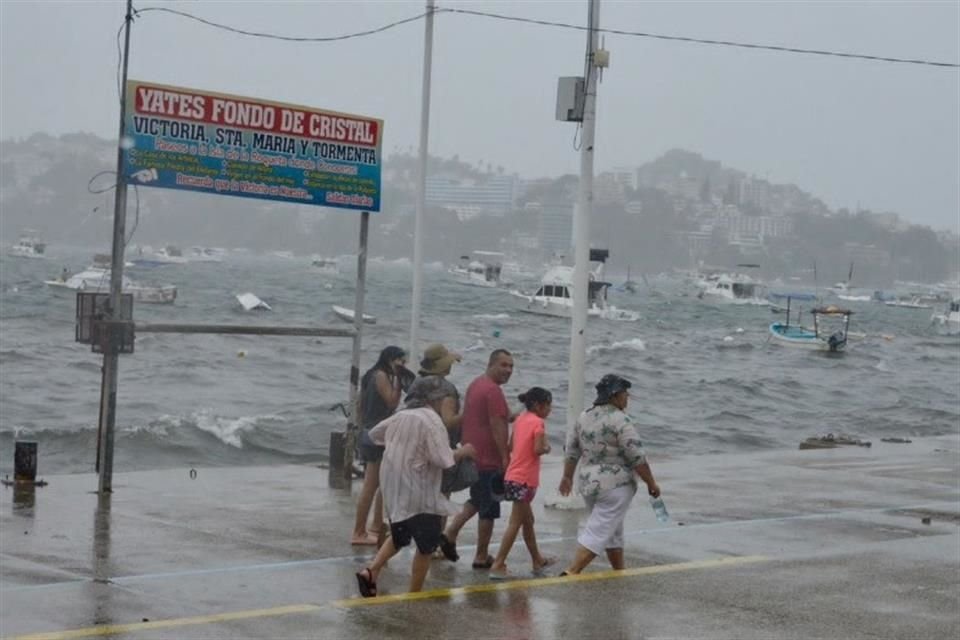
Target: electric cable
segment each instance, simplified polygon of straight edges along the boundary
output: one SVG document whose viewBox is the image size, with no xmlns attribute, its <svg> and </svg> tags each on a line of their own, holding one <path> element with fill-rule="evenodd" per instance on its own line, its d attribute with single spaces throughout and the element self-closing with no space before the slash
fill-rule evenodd
<svg viewBox="0 0 960 640">
<path fill-rule="evenodd" d="M 598 27 L 594 29 L 599 33 L 707 45 L 843 58 L 880 62 L 929 66 L 943 68 L 960 68 L 960 64 L 933 60 L 864 54 L 860 53 L 753 43 L 728 40 L 702 38 Z M 165 7 L 147 7 L 135 10 L 135 15 L 154 11 L 166 13 L 190 19 L 215 28 L 242 35 L 293 42 L 335 42 L 378 34 L 396 27 L 421 20 L 428 15 L 429 11 L 366 30 L 333 36 L 317 37 L 300 37 L 246 30 L 219 23 L 182 11 Z M 458 8 L 436 7 L 432 13 L 448 13 L 581 31 L 588 31 L 590 27 L 576 24 L 522 17 L 477 10 Z"/>
</svg>

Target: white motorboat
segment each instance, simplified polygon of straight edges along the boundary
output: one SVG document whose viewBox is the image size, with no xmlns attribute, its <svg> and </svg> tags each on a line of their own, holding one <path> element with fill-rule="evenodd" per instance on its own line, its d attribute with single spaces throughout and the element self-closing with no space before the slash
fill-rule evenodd
<svg viewBox="0 0 960 640">
<path fill-rule="evenodd" d="M 46 244 L 36 235 L 32 232 L 28 232 L 19 238 L 16 244 L 12 245 L 8 251 L 8 255 L 25 258 L 46 258 L 45 254 Z"/>
<path fill-rule="evenodd" d="M 744 274 L 732 273 L 720 273 L 707 276 L 699 281 L 698 285 L 701 289 L 697 297 L 706 300 L 713 300 L 732 303 L 745 304 L 768 305 L 770 301 L 766 300 L 766 288 L 764 284 Z"/>
<path fill-rule="evenodd" d="M 43 281 L 50 287 L 73 290 L 106 293 L 110 291 L 111 273 L 108 262 L 95 259 L 95 263 L 86 269 L 68 277 L 64 273 L 56 279 Z M 135 302 L 157 304 L 170 304 L 175 301 L 177 294 L 177 288 L 173 285 L 150 286 L 137 283 L 126 276 L 122 277 L 122 292 L 132 294 Z"/>
<path fill-rule="evenodd" d="M 336 305 L 332 305 L 331 307 L 334 313 L 339 318 L 348 322 L 354 322 L 355 318 L 355 313 L 354 309 L 347 308 Z M 363 322 L 366 324 L 376 324 L 376 317 L 365 313 L 363 315 Z"/>
<path fill-rule="evenodd" d="M 960 298 L 956 298 L 949 303 L 948 307 L 938 314 L 934 314 L 931 319 L 938 332 L 945 335 L 960 335 Z"/>
<path fill-rule="evenodd" d="M 336 258 L 332 258 L 314 255 L 311 260 L 311 266 L 314 272 L 325 275 L 339 275 L 339 265 Z"/>
<path fill-rule="evenodd" d="M 257 296 L 250 292 L 235 295 L 235 296 L 245 311 L 260 310 L 265 310 L 269 311 L 273 309 Z"/>
<path fill-rule="evenodd" d="M 190 262 L 196 262 L 219 263 L 223 261 L 226 252 L 223 248 L 195 246 L 190 249 L 187 260 Z"/>
<path fill-rule="evenodd" d="M 136 258 L 135 256 L 131 261 L 134 266 L 149 267 L 171 264 L 183 264 L 188 262 L 188 259 L 184 256 L 179 248 L 173 245 L 168 245 L 154 251 L 150 246 L 138 247 Z"/>
<path fill-rule="evenodd" d="M 556 265 L 549 268 L 543 277 L 539 288 L 531 295 L 516 290 L 510 293 L 523 302 L 522 311 L 535 314 L 566 318 L 571 317 L 573 308 L 573 280 L 574 268 L 570 266 Z M 589 275 L 587 299 L 588 317 L 596 317 L 608 320 L 633 322 L 639 320 L 639 314 L 635 311 L 620 309 L 608 303 L 607 296 L 611 283 L 603 281 L 603 265 L 610 252 L 606 250 L 591 249 L 590 259 L 598 264 Z"/>
<path fill-rule="evenodd" d="M 895 300 L 890 300 L 883 303 L 887 306 L 914 309 L 932 309 L 933 305 L 922 301 L 919 296 L 915 296 L 908 298 L 899 298 Z"/>
<path fill-rule="evenodd" d="M 474 251 L 471 256 L 461 256 L 459 265 L 448 270 L 458 283 L 467 285 L 491 288 L 499 286 L 501 282 L 502 265 L 504 257 L 504 253 L 488 251 Z"/>
</svg>

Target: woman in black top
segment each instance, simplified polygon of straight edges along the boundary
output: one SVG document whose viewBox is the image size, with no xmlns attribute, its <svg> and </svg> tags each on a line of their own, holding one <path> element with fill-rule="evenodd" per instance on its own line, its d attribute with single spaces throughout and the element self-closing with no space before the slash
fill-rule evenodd
<svg viewBox="0 0 960 640">
<path fill-rule="evenodd" d="M 389 346 L 382 350 L 376 364 L 367 371 L 361 379 L 358 420 L 361 430 L 358 452 L 365 465 L 364 482 L 358 499 L 354 530 L 351 537 L 351 545 L 376 545 L 379 533 L 383 529 L 382 504 L 375 509 L 371 529 L 367 529 L 367 519 L 379 486 L 379 469 L 384 447 L 376 445 L 369 439 L 369 430 L 394 412 L 399 403 L 404 386 L 404 380 L 411 374 L 404 366 L 406 359 L 404 350 L 396 346 Z"/>
</svg>

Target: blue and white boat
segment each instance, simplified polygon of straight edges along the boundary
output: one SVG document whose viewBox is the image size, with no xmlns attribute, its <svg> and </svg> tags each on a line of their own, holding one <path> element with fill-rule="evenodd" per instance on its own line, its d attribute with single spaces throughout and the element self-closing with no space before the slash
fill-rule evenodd
<svg viewBox="0 0 960 640">
<path fill-rule="evenodd" d="M 815 308 L 810 311 L 813 318 L 813 328 L 804 327 L 801 322 L 799 311 L 795 323 L 791 325 L 791 304 L 793 300 L 816 302 L 816 295 L 805 293 L 792 293 L 788 294 L 772 294 L 772 298 L 786 298 L 785 321 L 772 323 L 769 327 L 770 338 L 783 345 L 836 353 L 844 351 L 847 345 L 849 320 L 851 311 L 833 306 Z"/>
</svg>

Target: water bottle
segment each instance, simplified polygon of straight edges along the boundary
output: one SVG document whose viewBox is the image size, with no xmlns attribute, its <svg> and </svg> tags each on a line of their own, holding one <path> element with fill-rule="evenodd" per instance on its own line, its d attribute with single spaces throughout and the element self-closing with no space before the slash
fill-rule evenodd
<svg viewBox="0 0 960 640">
<path fill-rule="evenodd" d="M 669 515 L 662 497 L 651 497 L 650 502 L 656 517 L 659 522 L 667 522 L 669 519 Z"/>
</svg>

